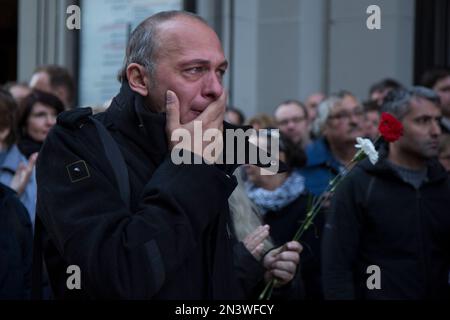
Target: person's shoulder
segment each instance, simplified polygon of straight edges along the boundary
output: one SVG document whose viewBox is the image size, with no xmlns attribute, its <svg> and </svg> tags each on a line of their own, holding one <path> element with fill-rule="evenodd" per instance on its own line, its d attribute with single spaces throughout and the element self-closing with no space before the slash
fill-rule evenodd
<svg viewBox="0 0 450 320">
<path fill-rule="evenodd" d="M 81 107 L 71 110 L 65 111 L 58 115 L 56 123 L 52 128 L 49 133 L 47 137 L 43 147 L 40 152 L 45 149 L 45 145 L 51 144 L 56 141 L 71 139 L 73 139 L 75 136 L 84 135 L 86 130 L 80 130 L 88 124 L 93 122 L 89 119 L 92 115 L 92 109 L 89 107 Z"/>
<path fill-rule="evenodd" d="M 14 194 L 14 191 L 10 188 L 4 184 L 2 183 L 0 183 L 0 199 L 3 200 Z"/>
<path fill-rule="evenodd" d="M 27 210 L 19 199 L 16 192 L 14 190 L 7 186 L 2 183 L 0 183 L 0 200 L 2 204 L 3 209 L 7 208 L 11 208 L 12 212 L 16 212 L 17 214 L 21 214 Z"/>
<path fill-rule="evenodd" d="M 5 185 L 0 183 L 0 214 L 2 222 L 1 228 L 3 232 L 14 232 L 15 236 L 23 240 L 29 245 L 31 245 L 32 229 L 32 223 L 27 210 L 23 204 L 19 199 L 16 192 Z"/>
<path fill-rule="evenodd" d="M 373 177 L 377 176 L 376 172 L 367 169 L 370 164 L 369 159 L 363 159 L 352 168 L 342 179 L 336 189 L 336 193 L 343 193 L 347 195 L 352 195 L 359 194 L 360 190 L 365 190 L 370 181 Z M 369 162 L 369 164 L 365 163 Z"/>
<path fill-rule="evenodd" d="M 306 147 L 305 151 L 307 158 L 307 162 L 306 167 L 311 167 L 319 165 L 327 161 L 329 157 L 328 152 L 329 154 L 328 148 L 325 142 L 325 138 L 320 138 L 311 143 Z"/>
<path fill-rule="evenodd" d="M 92 115 L 92 109 L 87 107 L 85 108 L 79 108 L 63 112 L 57 117 L 57 121 L 48 134 L 40 151 L 37 162 L 38 167 L 43 165 L 42 158 L 53 159 L 63 157 L 63 154 L 70 154 L 80 152 L 88 149 L 92 151 L 98 148 L 97 129 L 90 118 Z"/>
<path fill-rule="evenodd" d="M 306 154 L 319 152 L 323 150 L 324 144 L 323 138 L 319 138 L 311 142 L 306 146 L 305 150 Z"/>
<path fill-rule="evenodd" d="M 347 173 L 345 178 L 355 181 L 361 181 L 366 179 L 370 176 L 374 174 L 375 173 L 371 171 L 369 167 L 370 163 L 368 159 L 364 159 L 354 165 Z"/>
<path fill-rule="evenodd" d="M 64 128 L 71 129 L 77 129 L 81 127 L 90 120 L 88 119 L 92 114 L 92 108 L 88 107 L 82 107 L 62 112 L 57 118 L 57 121 L 56 125 Z"/>
<path fill-rule="evenodd" d="M 26 163 L 27 161 L 26 157 L 21 153 L 17 145 L 18 144 L 14 144 L 9 147 L 9 148 L 6 153 L 6 155 L 3 162 L 1 166 L 3 172 L 6 168 L 6 172 L 11 171 L 11 173 L 16 171 L 18 166 L 20 162 L 22 162 Z"/>
</svg>

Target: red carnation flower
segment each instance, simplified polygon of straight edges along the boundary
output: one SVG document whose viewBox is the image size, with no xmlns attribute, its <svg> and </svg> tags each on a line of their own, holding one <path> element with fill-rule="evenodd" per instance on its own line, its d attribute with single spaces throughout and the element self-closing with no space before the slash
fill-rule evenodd
<svg viewBox="0 0 450 320">
<path fill-rule="evenodd" d="M 403 127 L 402 123 L 389 113 L 383 112 L 381 116 L 381 119 L 379 124 L 379 128 L 378 128 L 381 135 L 387 142 L 393 142 L 399 139 L 403 134 Z"/>
</svg>

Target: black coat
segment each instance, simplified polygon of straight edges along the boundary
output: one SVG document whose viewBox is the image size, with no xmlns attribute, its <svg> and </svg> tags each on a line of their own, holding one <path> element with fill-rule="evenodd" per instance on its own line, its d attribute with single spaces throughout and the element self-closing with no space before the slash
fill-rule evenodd
<svg viewBox="0 0 450 320">
<path fill-rule="evenodd" d="M 107 128 L 119 145 L 128 169 L 131 194 L 131 210 L 121 200 L 112 169 L 107 160 L 95 126 L 88 119 L 89 109 L 81 109 L 63 113 L 58 117 L 57 124 L 50 133 L 40 153 L 37 164 L 38 199 L 37 204 L 37 214 L 42 220 L 45 229 L 44 242 L 45 259 L 52 287 L 57 298 L 189 299 L 234 299 L 243 297 L 233 258 L 233 241 L 230 237 L 228 204 L 227 200 L 236 185 L 235 178 L 229 176 L 235 167 L 207 165 L 174 165 L 170 158 L 165 131 L 165 115 L 148 112 L 144 106 L 143 99 L 124 84 L 119 95 L 114 98 L 110 107 L 107 111 L 96 116 Z M 70 290 L 66 289 L 67 267 L 72 264 L 81 267 L 81 290 Z"/>
<path fill-rule="evenodd" d="M 14 191 L 0 183 L 0 300 L 5 299 L 24 299 L 29 298 L 31 281 L 32 237 L 32 225 L 28 214 L 25 208 L 17 197 Z"/>
<path fill-rule="evenodd" d="M 365 159 L 353 169 L 337 189 L 333 200 L 332 211 L 325 227 L 323 242 L 323 277 L 326 299 L 403 299 L 448 298 L 448 280 L 450 265 L 450 183 L 446 173 L 437 161 L 431 161 L 428 166 L 428 179 L 417 190 L 411 185 L 403 181 L 396 171 L 394 171 L 383 156 L 375 166 Z M 368 289 L 367 280 L 374 272 L 366 269 L 371 265 L 377 265 L 380 269 L 381 289 Z"/>
<path fill-rule="evenodd" d="M 320 259 L 321 236 L 324 222 L 324 213 L 320 212 L 316 217 L 313 224 L 305 232 L 299 240 L 303 247 L 300 257 L 300 263 L 302 283 L 302 298 L 318 300 L 323 299 L 320 268 L 321 264 Z M 303 221 L 305 220 L 311 195 L 307 193 L 303 193 L 291 203 L 277 211 L 268 211 L 264 216 L 264 222 L 270 225 L 270 234 L 276 245 L 278 246 L 292 240 Z"/>
</svg>

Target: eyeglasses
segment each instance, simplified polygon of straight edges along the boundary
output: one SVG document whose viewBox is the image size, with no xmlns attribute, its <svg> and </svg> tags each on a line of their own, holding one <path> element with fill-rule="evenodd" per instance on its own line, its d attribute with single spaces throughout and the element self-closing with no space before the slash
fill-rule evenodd
<svg viewBox="0 0 450 320">
<path fill-rule="evenodd" d="M 285 119 L 278 121 L 278 125 L 281 126 L 285 126 L 289 124 L 289 122 L 294 122 L 292 123 L 297 124 L 307 119 L 304 117 L 292 117 L 294 118 Z"/>
<path fill-rule="evenodd" d="M 360 118 L 364 116 L 364 112 L 362 108 L 363 107 L 357 107 L 352 111 L 342 111 L 337 113 L 333 115 L 329 115 L 329 119 L 341 120 L 344 119 L 348 120 L 353 116 Z"/>
</svg>

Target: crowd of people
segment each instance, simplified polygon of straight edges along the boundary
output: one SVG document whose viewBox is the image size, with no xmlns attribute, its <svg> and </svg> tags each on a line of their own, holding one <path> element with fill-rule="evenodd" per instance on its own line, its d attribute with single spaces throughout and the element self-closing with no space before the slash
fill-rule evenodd
<svg viewBox="0 0 450 320">
<path fill-rule="evenodd" d="M 120 79 L 122 87 L 104 111 L 93 116 L 90 108 L 75 108 L 76 90 L 71 74 L 62 66 L 50 65 L 37 67 L 28 83 L 7 83 L 0 90 L 0 237 L 0 299 L 31 299 L 31 271 L 42 261 L 33 259 L 33 244 L 40 243 L 44 266 L 37 286 L 45 298 L 204 299 L 256 299 L 267 283 L 276 278 L 273 299 L 449 299 L 450 293 L 450 68 L 432 68 L 424 74 L 419 86 L 407 88 L 394 79 L 384 79 L 371 86 L 363 102 L 348 89 L 333 94 L 313 93 L 304 102 L 288 97 L 275 106 L 271 114 L 257 114 L 246 120 L 245 106 L 226 106 L 226 93 L 221 82 L 228 65 L 216 34 L 200 17 L 186 12 L 162 12 L 143 21 L 131 34 Z M 287 167 L 274 175 L 263 175 L 259 165 L 213 165 L 205 159 L 200 165 L 174 164 L 168 155 L 175 146 L 170 136 L 179 127 L 192 132 L 194 120 L 201 120 L 203 128 L 253 128 L 259 130 L 249 141 L 269 151 L 274 137 L 279 141 L 279 160 Z M 374 165 L 366 159 L 357 164 L 334 192 L 326 195 L 328 200 L 312 225 L 298 242 L 292 240 L 314 200 L 323 195 L 333 178 L 349 169 L 347 165 L 355 155 L 358 136 L 377 142 L 381 159 Z M 392 143 L 379 140 L 378 125 L 383 111 L 395 116 L 403 124 L 403 136 Z M 76 264 L 81 270 L 81 289 L 67 288 L 67 268 Z M 381 288 L 369 288 L 367 268 L 374 265 L 380 268 Z M 195 150 L 183 149 L 194 157 L 203 157 Z"/>
</svg>

